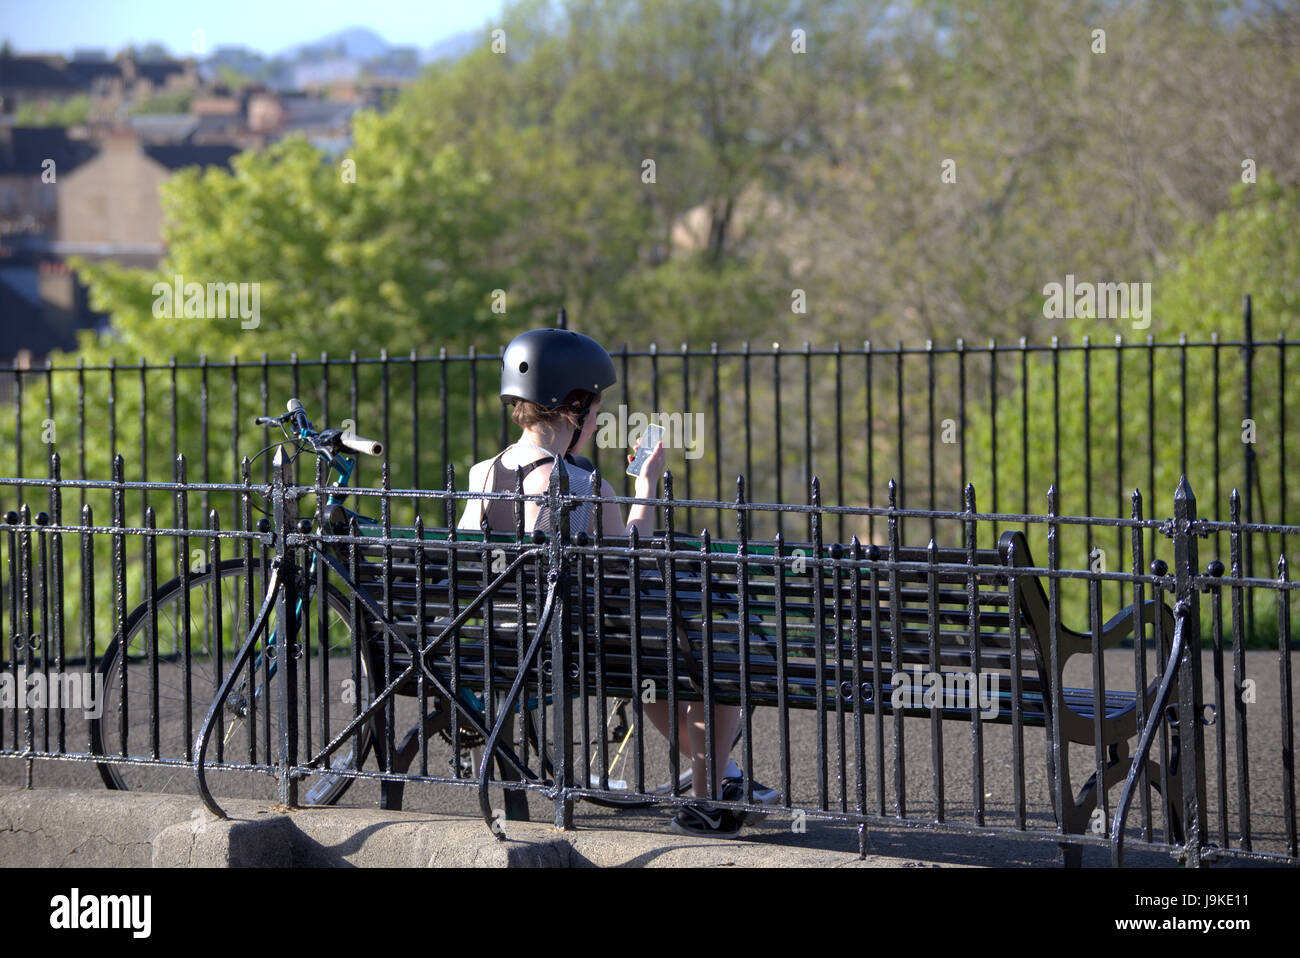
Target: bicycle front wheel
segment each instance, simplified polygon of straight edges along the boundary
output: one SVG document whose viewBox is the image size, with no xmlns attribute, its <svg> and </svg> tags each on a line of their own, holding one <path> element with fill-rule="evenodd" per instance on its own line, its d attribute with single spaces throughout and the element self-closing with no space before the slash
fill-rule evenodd
<svg viewBox="0 0 1300 958">
<path fill-rule="evenodd" d="M 124 631 L 113 638 L 100 663 L 102 714 L 89 722 L 92 753 L 118 760 L 97 764 L 104 783 L 112 789 L 183 793 L 193 791 L 193 743 L 202 722 L 264 599 L 268 569 L 256 560 L 248 568 L 240 558 L 189 575 L 188 590 L 180 577 L 157 589 L 152 609 L 145 603 L 129 614 Z M 356 673 L 353 662 L 354 639 L 347 600 L 331 586 L 316 596 L 300 623 L 298 671 L 299 756 L 307 755 L 337 735 L 374 694 L 365 648 L 361 648 Z M 275 782 L 262 770 L 237 770 L 230 766 L 271 765 L 278 754 L 279 721 L 274 657 L 265 657 L 266 635 L 261 649 L 227 698 L 208 749 L 209 781 L 216 795 L 265 799 L 275 796 Z M 338 772 L 361 767 L 373 744 L 373 732 L 367 723 L 329 758 L 331 770 L 309 776 L 299 794 L 304 805 L 336 803 L 354 779 Z"/>
</svg>

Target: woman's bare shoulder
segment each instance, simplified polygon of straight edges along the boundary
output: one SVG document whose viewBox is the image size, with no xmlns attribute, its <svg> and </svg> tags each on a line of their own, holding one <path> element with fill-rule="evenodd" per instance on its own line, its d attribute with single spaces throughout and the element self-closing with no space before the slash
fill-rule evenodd
<svg viewBox="0 0 1300 958">
<path fill-rule="evenodd" d="M 470 491 L 483 491 L 489 488 L 493 480 L 493 471 L 496 464 L 501 461 L 501 457 L 497 456 L 490 459 L 486 459 L 472 465 L 469 471 L 467 484 Z"/>
<path fill-rule="evenodd" d="M 548 488 L 551 473 L 553 469 L 553 462 L 547 461 L 539 464 L 526 475 L 524 481 L 524 491 L 529 494 L 540 494 Z"/>
</svg>

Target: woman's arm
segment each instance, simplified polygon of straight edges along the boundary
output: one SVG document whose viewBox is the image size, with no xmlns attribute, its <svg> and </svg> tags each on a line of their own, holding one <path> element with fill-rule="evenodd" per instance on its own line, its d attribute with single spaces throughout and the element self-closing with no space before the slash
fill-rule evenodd
<svg viewBox="0 0 1300 958">
<path fill-rule="evenodd" d="M 465 501 L 466 507 L 457 525 L 457 529 L 479 531 L 484 499 L 469 499 Z M 483 487 L 482 479 L 485 463 L 479 463 L 470 468 L 468 488 L 472 490 Z"/>
<path fill-rule="evenodd" d="M 654 529 L 655 507 L 647 504 L 635 504 L 630 507 L 627 522 L 623 523 L 618 504 L 611 502 L 605 502 L 600 504 L 602 527 L 608 535 L 623 526 L 623 535 L 630 535 L 634 527 L 640 536 L 643 540 L 652 537 Z M 656 485 L 663 474 L 666 455 L 661 443 L 647 461 L 641 476 L 635 480 L 633 494 L 634 498 L 651 498 L 654 494 Z M 603 497 L 613 497 L 618 495 L 608 480 L 602 478 L 598 494 Z"/>
<path fill-rule="evenodd" d="M 633 492 L 635 498 L 651 498 L 655 496 L 656 487 L 664 472 L 666 461 L 666 454 L 661 440 L 645 463 L 640 476 L 635 479 Z M 630 507 L 625 533 L 629 535 L 634 527 L 642 538 L 649 538 L 653 534 L 655 507 L 647 504 L 635 504 Z M 629 455 L 628 460 L 630 463 L 633 457 Z"/>
<path fill-rule="evenodd" d="M 599 505 L 601 511 L 601 527 L 606 535 L 614 535 L 619 530 L 624 528 L 621 512 L 617 504 L 612 502 L 604 502 Z M 603 497 L 614 497 L 617 493 L 607 479 L 602 479 L 598 494 Z M 625 533 L 629 530 L 624 529 Z"/>
</svg>

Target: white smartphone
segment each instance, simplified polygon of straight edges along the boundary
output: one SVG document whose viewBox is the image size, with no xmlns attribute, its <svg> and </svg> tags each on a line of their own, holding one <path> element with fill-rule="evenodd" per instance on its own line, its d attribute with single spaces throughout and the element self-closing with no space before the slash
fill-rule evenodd
<svg viewBox="0 0 1300 958">
<path fill-rule="evenodd" d="M 627 475 L 635 477 L 640 476 L 646 462 L 661 439 L 663 434 L 663 428 L 656 424 L 649 424 L 642 435 L 626 471 Z"/>
</svg>

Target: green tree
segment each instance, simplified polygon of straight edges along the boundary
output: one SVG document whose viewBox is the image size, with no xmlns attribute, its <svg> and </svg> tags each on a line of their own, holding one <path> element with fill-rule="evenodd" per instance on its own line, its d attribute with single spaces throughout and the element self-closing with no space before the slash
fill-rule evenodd
<svg viewBox="0 0 1300 958">
<path fill-rule="evenodd" d="M 337 164 L 299 138 L 235 157 L 232 169 L 184 170 L 163 186 L 168 254 L 157 269 L 141 270 L 104 262 L 73 261 L 89 288 L 93 307 L 112 316 L 109 333 L 82 332 L 79 353 L 49 357 L 64 372 L 32 377 L 18 404 L 21 415 L 0 425 L 0 446 L 23 457 L 20 475 L 45 475 L 48 453 L 61 455 L 64 476 L 110 477 L 114 454 L 124 456 L 126 480 L 169 481 L 177 453 L 186 456 L 191 481 L 238 481 L 241 459 L 255 454 L 265 439 L 251 417 L 280 410 L 286 398 L 300 393 L 320 427 L 352 418 L 363 435 L 383 432 L 387 369 L 368 361 L 385 351 L 435 353 L 441 343 L 474 341 L 476 321 L 491 329 L 490 293 L 503 284 L 486 250 L 500 228 L 485 197 L 490 179 L 468 167 L 455 144 L 417 151 L 410 140 L 432 132 L 406 128 L 390 117 L 362 113 L 356 118 L 354 148 Z M 183 300 L 169 313 L 162 295 L 177 283 L 246 284 L 257 291 L 258 314 L 249 317 L 209 315 L 185 317 Z M 330 421 L 321 422 L 322 384 L 319 366 L 303 380 L 282 362 L 291 356 L 343 359 L 360 354 L 368 363 L 334 370 Z M 125 499 L 127 525 L 140 525 L 146 504 L 158 510 L 159 525 L 171 524 L 172 500 L 166 493 L 134 493 Z M 454 455 L 465 458 L 463 424 L 469 400 L 463 384 L 454 382 L 447 419 L 456 422 Z M 397 485 L 408 484 L 418 465 L 411 444 L 401 444 L 389 457 Z M 83 497 L 101 523 L 111 516 L 110 495 L 92 490 Z M 428 440 L 423 448 L 425 481 L 438 483 L 439 447 Z M 220 510 L 225 529 L 235 522 L 239 496 L 203 503 Z M 65 520 L 77 522 L 81 497 L 67 496 Z M 110 608 L 110 582 L 99 581 L 101 608 Z M 46 507 L 43 492 L 28 492 L 33 512 Z M 251 471 L 254 482 L 266 480 L 264 460 Z M 204 524 L 202 504 L 191 502 L 195 524 Z M 182 367 L 172 380 L 165 365 L 171 358 Z M 83 376 L 65 370 L 77 362 L 91 369 Z M 364 470 L 360 480 L 378 484 L 378 474 Z M 139 597 L 139 576 L 131 576 L 131 596 Z M 84 408 L 84 441 L 76 420 Z M 132 369 L 148 360 L 159 369 Z M 441 421 L 423 425 L 435 435 Z"/>
<path fill-rule="evenodd" d="M 1184 470 L 1197 497 L 1198 515 L 1227 521 L 1232 489 L 1245 496 L 1245 457 L 1252 450 L 1256 463 L 1251 502 L 1254 522 L 1297 521 L 1294 482 L 1287 479 L 1300 465 L 1300 450 L 1286 445 L 1283 419 L 1294 354 L 1281 345 L 1256 347 L 1252 366 L 1253 423 L 1243 421 L 1242 294 L 1252 295 L 1255 341 L 1279 342 L 1300 313 L 1300 238 L 1293 227 L 1300 215 L 1300 190 L 1283 187 L 1265 172 L 1256 183 L 1236 188 L 1231 208 L 1218 215 L 1208 229 L 1187 223 L 1180 244 L 1183 251 L 1152 283 L 1150 338 L 1163 345 L 1148 364 L 1149 351 L 1116 350 L 1114 342 L 1145 344 L 1126 319 L 1078 318 L 1061 324 L 1062 351 L 1039 354 L 1031 366 L 1028 399 L 1030 507 L 1040 515 L 1046 509 L 1045 490 L 1055 484 L 1062 514 L 1130 516 L 1130 492 L 1141 490 L 1145 518 L 1164 518 L 1173 514 L 1173 493 Z M 1008 387 L 1001 406 L 999 449 L 993 454 L 988 404 L 978 406 L 968 433 L 973 451 L 972 477 L 980 490 L 988 490 L 996 466 L 1000 488 L 1021 490 L 1022 393 L 1017 370 L 1006 370 Z M 1130 568 L 1129 537 L 1110 533 L 1087 535 L 1076 527 L 1062 532 L 1063 563 L 1078 567 L 1095 547 L 1110 553 L 1110 572 Z M 1276 536 L 1255 535 L 1253 554 L 1255 575 L 1274 576 L 1280 552 L 1289 547 Z M 1202 558 L 1229 561 L 1227 535 L 1220 534 L 1202 547 Z M 1171 560 L 1167 540 L 1150 535 L 1147 555 Z M 1218 345 L 1179 347 L 1178 342 Z"/>
<path fill-rule="evenodd" d="M 44 103 L 30 102 L 21 104 L 14 112 L 14 123 L 18 126 L 67 126 L 87 123 L 92 107 L 90 97 L 81 93 L 62 100 Z"/>
<path fill-rule="evenodd" d="M 973 479 L 987 508 L 996 474 L 1001 508 L 1044 509 L 1043 491 L 1056 479 L 1062 511 L 1123 511 L 1128 488 L 1143 487 L 1148 515 L 1165 512 L 1181 463 L 1182 411 L 1189 422 L 1188 473 L 1207 503 L 1206 351 L 1189 352 L 1189 396 L 1182 398 L 1178 346 L 1161 349 L 1153 376 L 1129 352 L 1117 383 L 1109 336 L 1134 332 L 1093 323 L 1045 324 L 1041 289 L 1066 277 L 1155 283 L 1157 339 L 1236 334 L 1239 295 L 1254 292 L 1261 336 L 1288 315 L 1281 294 L 1294 263 L 1284 231 L 1300 167 L 1293 145 L 1300 114 L 1295 8 L 1242 2 L 981 4 L 973 1 L 691 0 L 528 0 L 508 7 L 469 56 L 429 68 L 384 115 L 359 114 L 342 166 L 297 139 L 236 160 L 232 171 L 184 172 L 165 187 L 167 259 L 154 271 L 79 263 L 95 305 L 112 316 L 108 335 L 85 335 L 77 360 L 118 369 L 112 407 L 104 373 L 87 374 L 84 398 L 73 374 L 30 375 L 22 413 L 23 469 L 41 471 L 37 424 L 75 408 L 114 410 L 111 428 L 89 430 L 86 473 L 105 476 L 114 449 L 165 479 L 172 452 L 208 447 L 208 459 L 190 475 L 228 479 L 255 444 L 246 419 L 295 391 L 326 399 L 318 371 L 300 377 L 288 357 L 367 360 L 330 368 L 330 419 L 355 412 L 359 431 L 376 431 L 412 393 L 420 404 L 393 455 L 394 482 L 437 484 L 444 454 L 461 471 L 498 436 L 491 354 L 520 330 L 547 322 L 565 305 L 575 326 L 617 346 L 800 343 L 878 344 L 1061 338 L 1063 349 L 1034 353 L 1029 364 L 1028 482 L 1019 470 L 1019 369 L 998 366 L 998 449 L 991 449 L 992 397 L 969 390 L 967 469 L 941 467 L 936 504 L 956 505 L 962 480 Z M 862 411 L 870 397 L 878 423 L 838 434 L 830 376 L 808 385 L 811 465 L 785 441 L 781 472 L 786 498 L 802 498 L 809 472 L 835 454 L 859 464 L 873 441 L 877 504 L 900 419 L 908 463 L 923 463 L 931 446 L 922 356 L 911 356 L 901 402 L 880 363 L 871 398 L 856 360 L 842 382 L 844 409 Z M 708 376 L 662 363 L 661 397 L 714 415 L 726 462 L 699 461 L 699 474 L 740 472 L 734 436 L 753 425 L 755 462 L 774 463 L 771 417 L 789 410 L 802 430 L 802 389 L 789 388 L 777 413 L 767 371 L 755 378 L 754 423 L 723 397 L 738 387 L 739 365 L 725 365 L 716 395 Z M 156 316 L 154 286 L 185 281 L 260 284 L 260 322 Z M 1256 397 L 1263 508 L 1271 519 L 1281 505 L 1280 419 L 1261 386 Z M 125 368 L 175 355 L 180 364 L 230 362 L 207 373 L 209 435 L 200 434 L 202 371 L 178 371 L 176 434 L 133 413 L 167 408 L 168 373 Z M 1227 442 L 1239 359 L 1221 348 L 1221 462 L 1237 461 Z M 955 407 L 958 379 L 950 355 L 938 363 L 936 397 Z M 376 360 L 413 350 L 436 358 L 411 377 Z M 1228 187 L 1256 166 L 1270 173 L 1232 206 Z M 862 503 L 866 470 L 851 468 L 839 496 Z M 483 351 L 474 374 L 436 356 Z M 1259 351 L 1257 377 L 1276 376 L 1277 349 Z M 1087 492 L 1088 475 L 1120 477 L 1117 490 Z M 1092 417 L 1080 417 L 1086 356 Z M 923 494 L 913 471 L 904 480 L 910 506 Z M 967 363 L 972 383 L 988 368 L 985 355 Z M 648 401 L 645 383 L 631 383 L 628 402 Z M 1146 422 L 1147 395 L 1156 394 L 1157 422 Z M 1268 207 L 1267 225 L 1240 219 Z"/>
<path fill-rule="evenodd" d="M 188 113 L 193 97 L 193 93 L 184 89 L 174 91 L 160 91 L 134 105 L 131 111 L 132 115 Z"/>
</svg>

